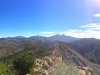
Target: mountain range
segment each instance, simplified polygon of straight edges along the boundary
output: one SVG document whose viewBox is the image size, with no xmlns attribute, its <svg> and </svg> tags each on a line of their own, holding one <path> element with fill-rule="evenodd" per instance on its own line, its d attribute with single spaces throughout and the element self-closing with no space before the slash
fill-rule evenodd
<svg viewBox="0 0 100 75">
<path fill-rule="evenodd" d="M 50 56 L 58 58 L 61 58 L 63 62 L 65 62 L 67 64 L 72 64 L 74 66 L 91 67 L 93 70 L 95 75 L 100 75 L 100 51 L 99 53 L 100 47 L 100 40 L 99 40 L 92 38 L 83 38 L 85 39 L 76 38 L 68 36 L 62 35 L 54 35 L 56 36 L 49 37 L 37 36 L 33 36 L 28 38 L 20 36 L 15 37 L 1 38 L 0 39 L 0 59 L 3 60 L 7 61 L 10 60 L 14 59 L 15 57 L 25 52 L 29 54 L 30 55 L 35 56 L 35 58 L 40 58 L 46 56 Z"/>
</svg>

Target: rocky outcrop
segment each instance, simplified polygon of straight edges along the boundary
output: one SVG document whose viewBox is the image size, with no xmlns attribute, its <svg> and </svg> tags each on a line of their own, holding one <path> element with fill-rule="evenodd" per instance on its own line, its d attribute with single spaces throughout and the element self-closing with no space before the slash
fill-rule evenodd
<svg viewBox="0 0 100 75">
<path fill-rule="evenodd" d="M 36 59 L 36 67 L 34 68 L 34 72 L 39 75 L 49 75 L 48 71 L 50 68 L 50 67 L 55 65 L 55 60 L 56 62 L 57 58 L 51 57 L 45 57 L 42 59 Z"/>
<path fill-rule="evenodd" d="M 91 67 L 87 67 L 77 66 L 76 68 L 78 69 L 79 73 L 81 73 L 83 75 L 94 75 L 93 69 Z"/>
</svg>

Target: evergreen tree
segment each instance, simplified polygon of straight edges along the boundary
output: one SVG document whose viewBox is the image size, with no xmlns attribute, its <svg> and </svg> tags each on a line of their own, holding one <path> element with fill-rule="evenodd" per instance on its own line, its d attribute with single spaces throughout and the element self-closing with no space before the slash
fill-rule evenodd
<svg viewBox="0 0 100 75">
<path fill-rule="evenodd" d="M 32 57 L 26 54 L 24 54 L 16 58 L 13 62 L 14 67 L 17 71 L 19 74 L 20 75 L 24 75 L 30 72 L 30 70 L 35 64 Z"/>
</svg>

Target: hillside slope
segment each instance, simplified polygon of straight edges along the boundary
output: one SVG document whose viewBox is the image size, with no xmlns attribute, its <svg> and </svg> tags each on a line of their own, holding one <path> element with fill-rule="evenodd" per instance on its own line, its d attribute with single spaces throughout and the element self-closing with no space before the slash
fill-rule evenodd
<svg viewBox="0 0 100 75">
<path fill-rule="evenodd" d="M 100 57 L 99 59 L 100 55 L 100 40 L 95 39 L 91 38 L 89 39 L 82 39 L 72 43 L 70 43 L 70 46 L 79 53 L 90 61 L 94 63 L 100 64 Z"/>
<path fill-rule="evenodd" d="M 100 69 L 99 65 L 94 64 L 90 62 L 79 54 L 79 53 L 74 50 L 68 46 L 68 44 L 61 42 L 49 42 L 49 45 L 47 41 L 47 44 L 46 42 L 44 43 L 48 45 L 47 46 L 43 45 L 42 47 L 42 43 L 45 44 L 43 43 L 45 42 L 41 42 L 41 45 L 35 43 L 37 42 L 35 41 L 36 42 L 32 41 L 30 43 L 30 41 L 23 43 L 24 42 L 20 43 L 20 40 L 18 43 L 20 44 L 16 44 L 16 43 L 12 45 L 12 44 L 4 46 L 1 46 L 0 53 L 2 54 L 0 58 L 2 59 L 0 60 L 4 60 L 7 61 L 13 59 L 17 56 L 23 53 L 27 53 L 32 56 L 36 58 L 42 58 L 46 56 L 55 57 L 53 58 L 58 58 L 60 59 L 68 65 L 69 64 L 75 66 L 90 67 L 92 68 L 95 74 L 96 75 L 100 75 Z M 7 42 L 5 41 L 6 44 L 8 44 L 9 40 Z M 39 44 L 39 41 L 38 42 Z"/>
<path fill-rule="evenodd" d="M 69 47 L 66 43 L 63 43 L 59 42 L 61 43 L 57 42 L 51 46 L 53 53 L 52 51 L 52 55 L 58 57 L 62 57 L 62 60 L 67 64 L 71 64 L 75 66 L 83 66 L 92 67 L 95 74 L 95 75 L 99 75 L 100 73 L 100 68 L 97 68 L 100 66 L 97 66 L 94 64 L 90 62 L 86 59 L 83 57 L 78 53 L 74 50 Z"/>
</svg>

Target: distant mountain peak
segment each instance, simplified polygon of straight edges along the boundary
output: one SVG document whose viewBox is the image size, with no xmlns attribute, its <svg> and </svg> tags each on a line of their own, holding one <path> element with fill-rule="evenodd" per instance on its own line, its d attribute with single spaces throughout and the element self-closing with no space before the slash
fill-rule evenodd
<svg viewBox="0 0 100 75">
<path fill-rule="evenodd" d="M 29 38 L 37 40 L 48 41 L 59 41 L 66 42 L 70 42 L 80 39 L 78 38 L 77 38 L 65 35 L 60 35 L 59 34 L 52 36 L 48 37 L 42 36 L 33 36 L 29 37 Z"/>
</svg>

